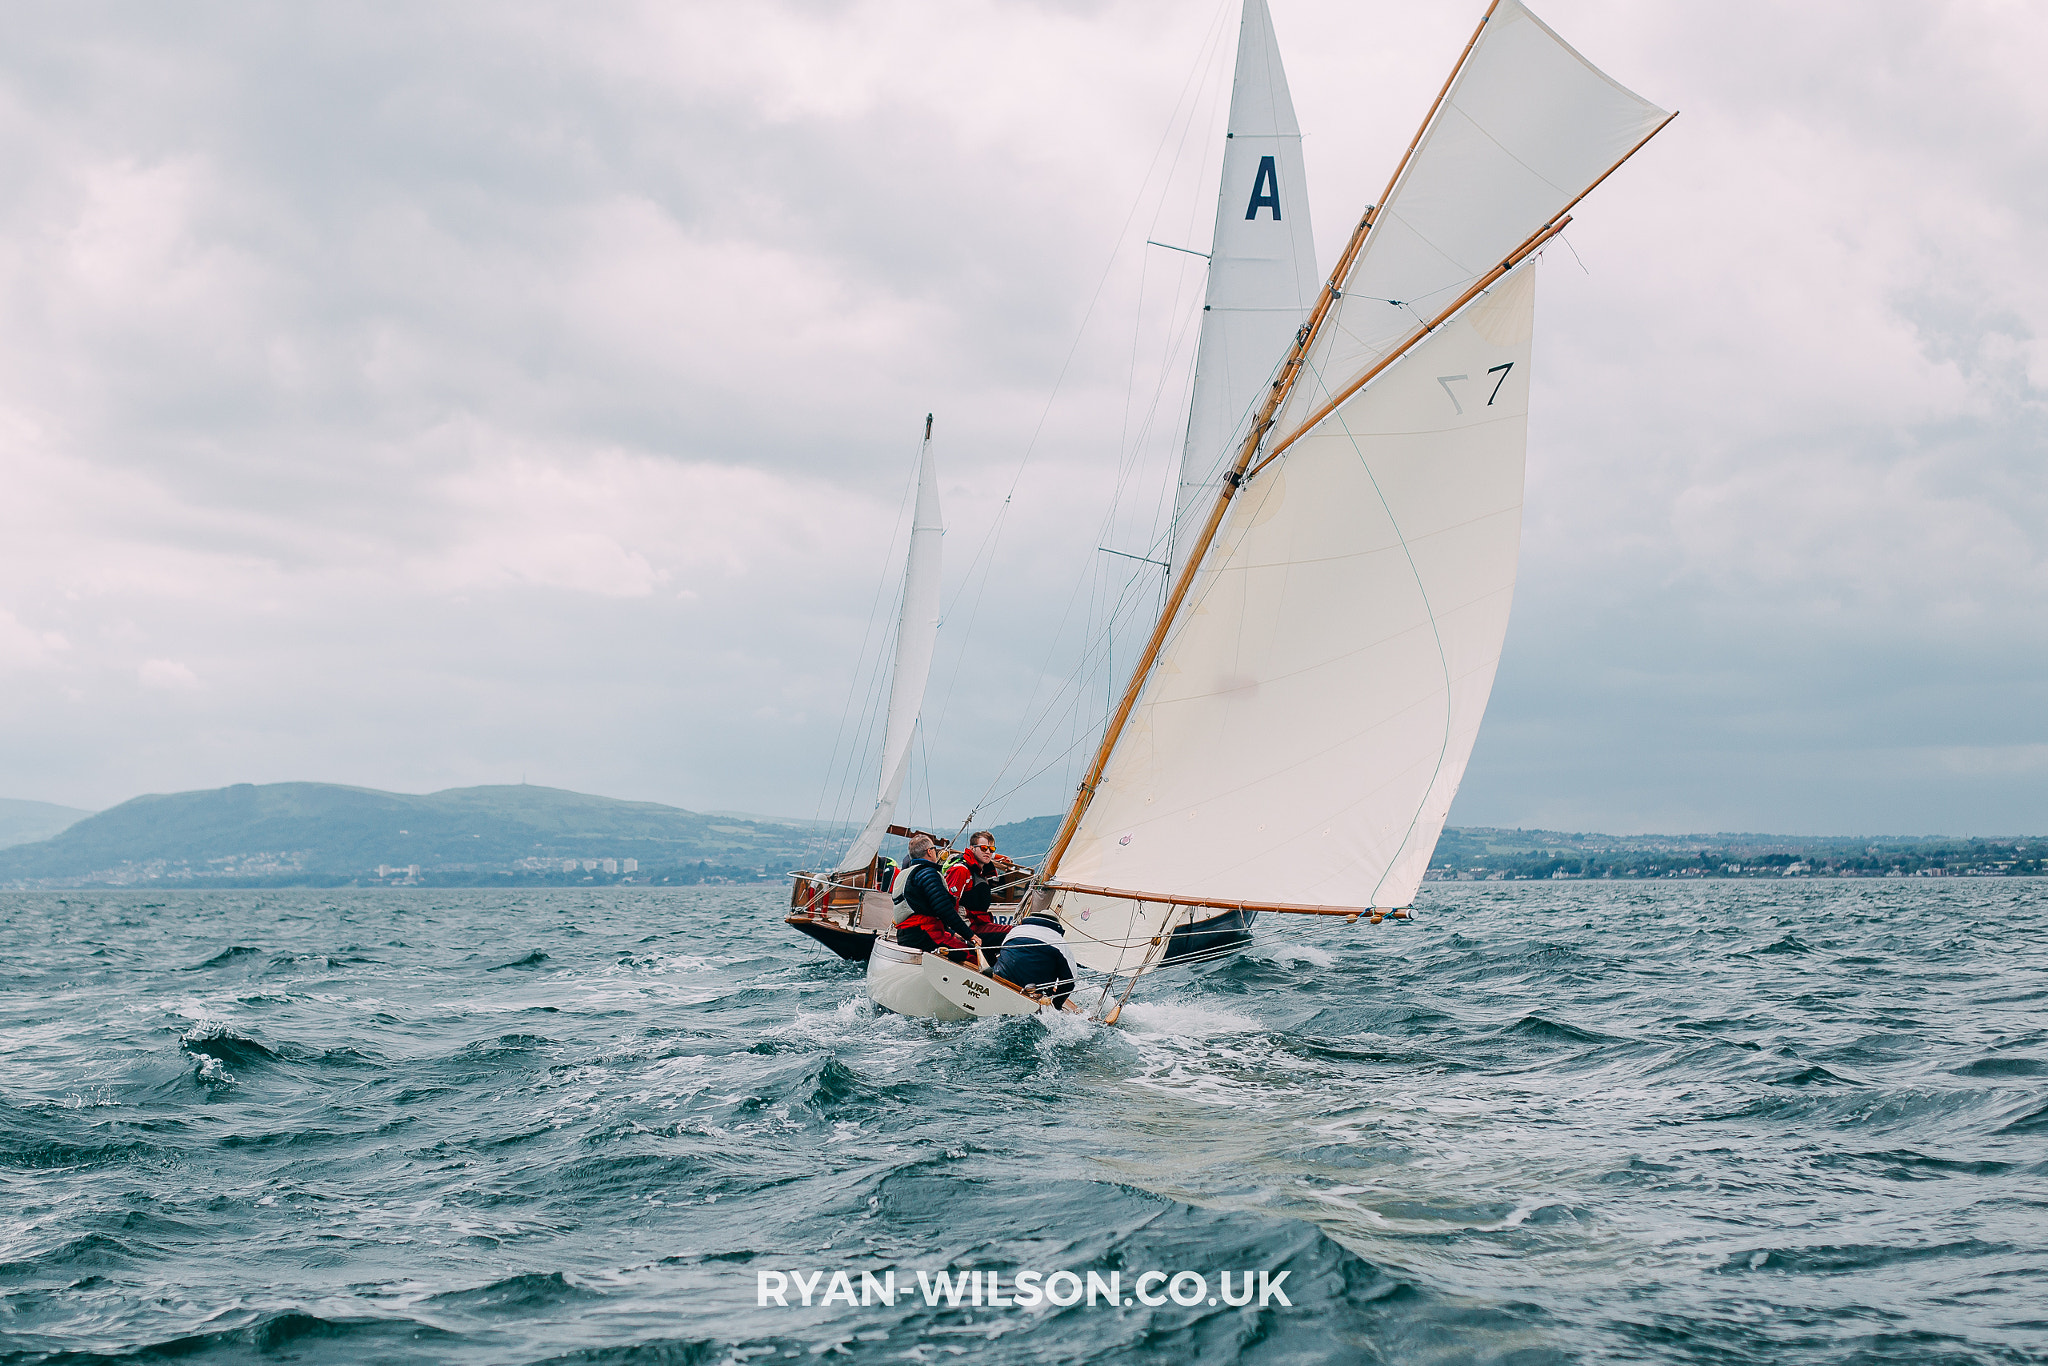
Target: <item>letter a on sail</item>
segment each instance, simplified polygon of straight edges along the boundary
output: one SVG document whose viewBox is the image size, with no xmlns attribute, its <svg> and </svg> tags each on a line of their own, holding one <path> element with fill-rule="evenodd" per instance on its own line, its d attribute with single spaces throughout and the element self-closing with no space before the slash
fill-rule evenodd
<svg viewBox="0 0 2048 1366">
<path fill-rule="evenodd" d="M 1251 413 L 1319 289 L 1306 188 L 1301 139 L 1266 0 L 1245 0 L 1243 11 L 1190 413 L 1175 503 L 1175 547 L 1192 532 L 1187 523 L 1205 513 L 1221 475 L 1245 431 Z"/>
</svg>

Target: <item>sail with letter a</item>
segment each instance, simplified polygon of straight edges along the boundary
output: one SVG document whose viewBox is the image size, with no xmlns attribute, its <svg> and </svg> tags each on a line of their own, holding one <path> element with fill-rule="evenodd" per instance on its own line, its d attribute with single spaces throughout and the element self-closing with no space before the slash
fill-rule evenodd
<svg viewBox="0 0 2048 1366">
<path fill-rule="evenodd" d="M 914 516 L 907 557 L 883 747 L 880 783 L 875 811 L 838 865 L 842 873 L 865 869 L 873 858 L 892 821 L 909 770 L 912 744 L 934 654 L 939 623 L 942 524 L 929 419 L 921 451 Z"/>
<path fill-rule="evenodd" d="M 1174 539 L 1178 546 L 1192 533 L 1190 507 L 1205 512 L 1289 341 L 1302 322 L 1322 283 L 1315 261 L 1301 137 L 1266 0 L 1244 0 L 1190 409 L 1174 506 Z"/>
<path fill-rule="evenodd" d="M 1517 0 L 1499 0 L 1482 23 L 1380 205 L 1367 213 L 1280 375 L 1263 430 L 1247 438 L 1209 513 L 1047 863 L 1073 951 L 1090 969 L 1145 972 L 1174 925 L 1230 907 L 1332 914 L 1408 905 L 1421 881 L 1476 738 L 1505 635 L 1519 548 L 1534 305 L 1535 248 L 1561 228 L 1564 213 L 1671 117 L 1594 69 Z"/>
</svg>

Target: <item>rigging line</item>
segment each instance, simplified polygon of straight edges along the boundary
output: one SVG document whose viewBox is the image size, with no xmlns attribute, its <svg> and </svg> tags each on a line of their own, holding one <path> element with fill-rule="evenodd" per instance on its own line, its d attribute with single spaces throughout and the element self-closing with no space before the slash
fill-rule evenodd
<svg viewBox="0 0 2048 1366">
<path fill-rule="evenodd" d="M 1058 723 L 1078 716 L 1081 703 L 1085 700 L 1087 680 L 1102 667 L 1099 657 L 1105 646 L 1104 638 L 1097 636 L 1085 641 L 1081 657 L 1043 710 L 1029 715 L 1029 727 L 1020 727 L 1019 737 L 983 794 L 984 802 L 1021 756 L 1024 748 L 1039 731 L 1051 721 L 1054 732 L 1040 743 L 1030 762 L 1036 763 L 1056 737 Z M 1129 589 L 1137 580 L 1134 575 L 1128 579 L 1112 616 L 1120 615 L 1136 605 L 1136 596 Z M 1082 742 L 1076 738 L 1053 762 L 1057 762 Z M 1072 691 L 1072 699 L 1062 707 L 1059 702 Z M 1047 771 L 1048 765 L 1033 773 L 1034 778 Z"/>
<path fill-rule="evenodd" d="M 970 564 L 970 571 L 997 532 L 1034 452 L 1107 284 L 1122 253 L 1127 232 L 1145 200 L 1162 152 L 1173 135 L 1174 126 L 1182 121 L 1182 107 L 1203 68 L 1214 61 L 1213 53 L 1230 0 L 1222 0 L 1209 24 L 1161 134 L 1120 227 L 1114 236 L 1111 251 L 1052 387 L 1016 467 L 995 524 L 986 532 Z M 1188 118 L 1192 122 L 1194 106 L 1190 106 Z"/>
<path fill-rule="evenodd" d="M 1156 167 L 1198 73 L 1214 59 L 1211 53 L 1216 44 L 1230 0 L 1222 0 L 1209 26 L 1138 187 L 1091 299 L 1016 469 L 999 510 L 970 561 L 966 575 L 942 617 L 950 617 L 979 569 L 982 575 L 963 639 L 956 653 L 954 667 L 941 698 L 940 714 L 932 729 L 941 734 L 960 671 L 971 647 L 979 607 L 1012 502 L 1107 284 L 1122 253 L 1125 237 L 1144 201 Z M 1194 105 L 1187 116 L 1192 124 Z M 1161 187 L 1162 202 L 1167 187 Z"/>
<path fill-rule="evenodd" d="M 1216 31 L 1230 0 L 1223 0 L 1185 80 L 1122 224 L 1113 238 L 1114 244 L 1080 324 L 1012 478 L 1003 506 L 1007 509 L 1035 450 L 1045 425 L 1114 268 L 1130 226 L 1144 200 L 1160 155 L 1180 118 L 1180 109 L 1196 76 L 1209 59 L 1204 55 L 1215 41 Z"/>
</svg>

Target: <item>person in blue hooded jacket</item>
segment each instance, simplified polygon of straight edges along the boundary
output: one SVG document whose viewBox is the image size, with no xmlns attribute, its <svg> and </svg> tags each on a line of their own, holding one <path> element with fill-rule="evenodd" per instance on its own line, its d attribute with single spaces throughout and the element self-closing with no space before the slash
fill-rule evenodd
<svg viewBox="0 0 2048 1366">
<path fill-rule="evenodd" d="M 1078 976 L 1078 966 L 1064 938 L 1062 926 L 1055 913 L 1040 910 L 1026 916 L 1008 931 L 992 971 L 997 978 L 1050 998 L 1056 1006 L 1071 1010 L 1078 1009 L 1069 1002 Z"/>
</svg>

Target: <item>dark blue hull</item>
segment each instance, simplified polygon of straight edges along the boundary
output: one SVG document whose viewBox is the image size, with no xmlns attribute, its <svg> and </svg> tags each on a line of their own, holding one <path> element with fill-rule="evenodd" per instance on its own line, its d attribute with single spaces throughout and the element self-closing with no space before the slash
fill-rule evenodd
<svg viewBox="0 0 2048 1366">
<path fill-rule="evenodd" d="M 1174 930 L 1167 943 L 1161 966 L 1214 956 L 1246 947 L 1252 941 L 1252 927 L 1258 915 L 1257 911 L 1230 909 L 1203 920 L 1183 925 Z"/>
</svg>

